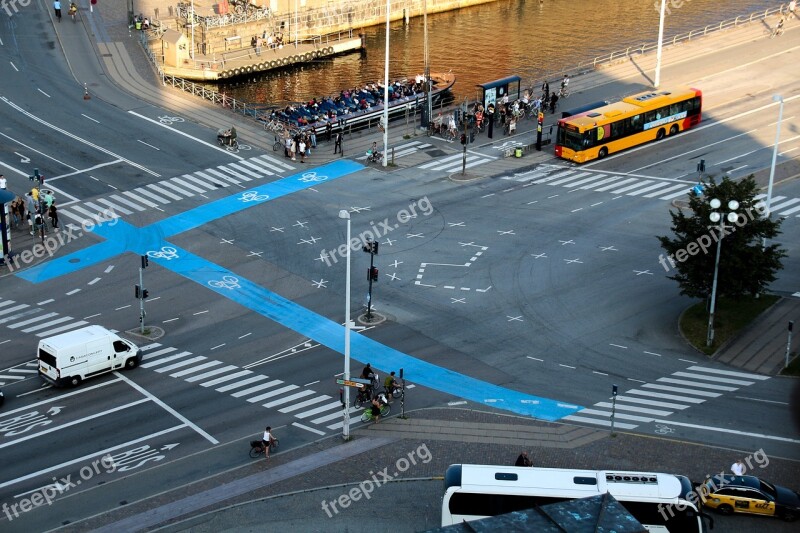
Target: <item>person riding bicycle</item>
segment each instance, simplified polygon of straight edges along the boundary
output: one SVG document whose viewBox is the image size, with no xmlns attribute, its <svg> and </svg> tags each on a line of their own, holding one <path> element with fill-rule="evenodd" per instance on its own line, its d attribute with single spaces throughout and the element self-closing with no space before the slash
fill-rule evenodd
<svg viewBox="0 0 800 533">
<path fill-rule="evenodd" d="M 402 388 L 400 384 L 397 383 L 395 376 L 395 372 L 391 371 L 389 376 L 386 377 L 384 381 L 384 388 L 389 395 L 391 396 L 394 391 Z"/>
<path fill-rule="evenodd" d="M 217 136 L 218 140 L 222 145 L 233 146 L 235 142 L 237 137 L 237 133 L 235 127 L 231 125 L 231 128 L 226 130 L 220 130 Z"/>
<path fill-rule="evenodd" d="M 270 447 L 276 440 L 271 430 L 271 426 L 267 426 L 262 437 L 262 444 L 264 448 L 266 458 L 269 459 Z"/>
<path fill-rule="evenodd" d="M 70 16 L 74 18 L 78 10 L 78 8 L 75 2 L 71 2 L 70 5 L 68 12 Z"/>
<path fill-rule="evenodd" d="M 376 424 L 379 423 L 380 418 L 381 410 L 384 406 L 388 404 L 388 399 L 382 394 L 378 394 L 373 397 L 371 404 L 371 414 Z"/>
<path fill-rule="evenodd" d="M 368 150 L 367 154 L 370 161 L 375 162 L 380 161 L 382 156 L 380 151 L 379 151 L 377 146 L 377 142 L 373 142 L 373 144 L 370 150 Z"/>
<path fill-rule="evenodd" d="M 564 91 L 566 91 L 570 80 L 569 81 L 569 76 L 566 74 L 565 74 L 561 82 L 561 89 Z"/>
</svg>

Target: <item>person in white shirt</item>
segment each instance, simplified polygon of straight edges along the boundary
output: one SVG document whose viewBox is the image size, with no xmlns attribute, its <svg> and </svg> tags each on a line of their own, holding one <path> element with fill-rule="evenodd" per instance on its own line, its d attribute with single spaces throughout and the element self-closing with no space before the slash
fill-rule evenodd
<svg viewBox="0 0 800 533">
<path fill-rule="evenodd" d="M 7 186 L 7 180 L 5 179 L 3 174 L 0 174 L 0 190 L 6 190 Z"/>
<path fill-rule="evenodd" d="M 265 451 L 266 458 L 269 459 L 270 450 L 270 446 L 275 439 L 274 435 L 272 434 L 271 427 L 267 426 L 262 437 L 262 443 L 264 447 Z"/>
<path fill-rule="evenodd" d="M 742 461 L 743 460 L 737 460 L 736 462 L 732 464 L 731 468 L 731 472 L 736 476 L 740 476 L 744 475 L 745 471 L 745 466 Z"/>
</svg>

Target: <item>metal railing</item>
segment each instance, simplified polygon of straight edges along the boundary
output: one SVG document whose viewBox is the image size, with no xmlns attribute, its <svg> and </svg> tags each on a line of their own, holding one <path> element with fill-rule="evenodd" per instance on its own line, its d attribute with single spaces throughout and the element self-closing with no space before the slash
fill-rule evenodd
<svg viewBox="0 0 800 533">
<path fill-rule="evenodd" d="M 743 24 L 748 24 L 755 21 L 764 20 L 770 15 L 782 13 L 785 5 L 781 5 L 780 7 L 750 14 L 749 16 L 741 16 L 718 23 L 684 33 L 676 35 L 670 39 L 665 39 L 663 45 L 673 45 L 715 32 L 737 27 Z M 619 50 L 603 56 L 596 57 L 590 62 L 579 63 L 574 69 L 578 70 L 590 66 L 594 68 L 599 64 L 608 63 L 617 60 L 630 57 L 633 55 L 640 55 L 658 48 L 658 42 L 650 42 L 634 47 L 629 47 L 624 50 Z"/>
<path fill-rule="evenodd" d="M 540 86 L 544 80 L 560 80 L 564 72 L 570 72 L 572 76 L 592 71 L 600 65 L 607 64 L 647 53 L 657 49 L 658 42 L 650 42 L 620 50 L 596 57 L 592 60 L 561 68 L 557 71 L 549 72 L 522 87 L 532 91 L 531 94 L 537 94 L 537 90 L 532 90 Z M 667 46 L 689 41 L 694 38 L 703 37 L 716 32 L 733 28 L 754 22 L 766 20 L 769 16 L 782 13 L 786 10 L 786 4 L 782 4 L 779 7 L 756 12 L 749 15 L 740 16 L 684 33 L 678 34 L 669 39 L 665 38 L 663 44 Z"/>
</svg>

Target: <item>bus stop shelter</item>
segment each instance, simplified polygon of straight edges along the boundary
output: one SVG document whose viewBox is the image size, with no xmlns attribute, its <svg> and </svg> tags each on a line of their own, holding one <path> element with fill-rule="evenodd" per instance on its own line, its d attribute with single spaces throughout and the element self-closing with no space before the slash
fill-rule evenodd
<svg viewBox="0 0 800 533">
<path fill-rule="evenodd" d="M 478 89 L 478 100 L 486 109 L 490 104 L 493 105 L 507 95 L 510 102 L 519 98 L 521 94 L 520 85 L 522 79 L 518 76 L 511 76 L 486 83 L 477 85 Z"/>
</svg>

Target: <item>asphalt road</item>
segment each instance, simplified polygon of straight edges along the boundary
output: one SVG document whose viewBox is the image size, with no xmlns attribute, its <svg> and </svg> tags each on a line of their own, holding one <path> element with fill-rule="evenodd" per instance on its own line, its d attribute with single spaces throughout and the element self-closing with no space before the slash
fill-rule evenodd
<svg viewBox="0 0 800 533">
<path fill-rule="evenodd" d="M 144 274 L 150 294 L 146 322 L 164 329 L 167 335 L 155 341 L 136 339 L 145 349 L 145 365 L 136 371 L 97 379 L 73 391 L 42 387 L 31 364 L 39 337 L 85 321 L 121 331 L 137 328 L 138 312 L 132 285 L 138 282 L 139 257 L 110 253 L 88 266 L 35 281 L 10 275 L 0 279 L 0 354 L 4 375 L 29 376 L 7 381 L 0 430 L 4 461 L 0 500 L 10 504 L 54 484 L 70 492 L 70 503 L 36 511 L 37 527 L 52 527 L 237 466 L 241 455 L 229 453 L 270 423 L 294 447 L 342 431 L 336 378 L 343 370 L 338 348 L 324 342 L 344 320 L 345 261 L 336 251 L 346 236 L 339 209 L 350 210 L 354 236 L 371 229 L 381 244 L 372 303 L 389 321 L 357 334 L 380 343 L 359 342 L 353 353 L 355 374 L 368 361 L 384 372 L 397 369 L 400 358 L 380 348 L 381 344 L 445 369 L 542 400 L 553 399 L 578 411 L 571 422 L 606 427 L 611 385 L 620 385 L 617 426 L 635 433 L 660 434 L 797 460 L 798 433 L 788 404 L 794 381 L 750 375 L 710 362 L 688 348 L 674 327 L 678 314 L 689 305 L 657 260 L 661 251 L 654 236 L 668 233 L 671 197 L 693 183 L 697 159 L 706 159 L 709 170 L 739 177 L 769 166 L 777 111 L 770 98 L 775 91 L 787 96 L 780 158 L 796 161 L 798 148 L 793 51 L 797 36 L 669 67 L 663 73 L 664 84 L 699 84 L 706 98 L 705 122 L 692 132 L 578 168 L 554 159 L 532 165 L 521 162 L 512 171 L 497 164 L 502 139 L 471 149 L 471 172 L 486 177 L 462 184 L 446 179 L 459 162 L 458 147 L 437 142 L 432 148 L 406 143 L 418 163 L 394 171 L 299 164 L 255 147 L 233 154 L 215 147 L 214 131 L 126 95 L 84 101 L 55 43 L 41 38 L 40 26 L 49 22 L 44 9 L 34 8 L 2 26 L 2 162 L 11 190 L 26 190 L 33 166 L 42 170 L 62 207 L 62 223 L 75 223 L 110 207 L 134 228 L 153 227 L 148 232 L 122 231 L 113 219 L 77 237 L 59 255 L 92 249 L 111 235 L 135 250 L 165 237 L 181 251 L 205 259 L 203 275 L 231 273 L 268 291 L 251 294 L 264 305 L 278 304 L 277 295 L 330 321 L 322 323 L 291 307 L 271 321 L 258 305 L 227 297 L 225 277 L 201 286 L 191 272 L 175 273 L 163 248 Z M 408 389 L 408 407 L 442 406 L 469 396 L 450 373 L 408 374 L 409 384 L 428 383 Z M 800 290 L 796 212 L 788 215 L 780 241 L 790 254 L 773 289 L 787 295 Z M 609 79 L 603 87 L 572 96 L 569 104 L 615 98 L 641 88 L 630 81 Z M 353 253 L 353 310 L 366 303 L 368 254 Z M 263 201 L 246 193 L 312 171 L 290 194 Z M 707 384 L 687 393 L 645 387 L 663 379 L 680 389 L 688 379 Z M 773 195 L 800 199 L 796 180 L 778 184 Z M 224 212 L 226 197 L 262 204 Z M 202 214 L 203 221 L 173 235 L 166 219 L 175 227 Z M 114 473 L 91 463 L 106 454 L 115 460 Z M 112 479 L 117 480 L 114 491 L 91 490 Z M 483 403 L 504 407 L 502 395 Z M 45 441 L 48 453 L 30 453 Z M 12 527 L 31 527 L 25 520 L 7 524 Z"/>
</svg>

